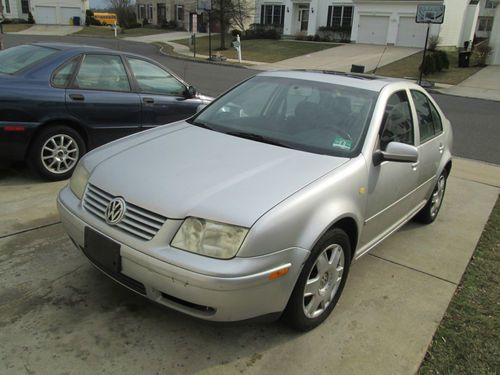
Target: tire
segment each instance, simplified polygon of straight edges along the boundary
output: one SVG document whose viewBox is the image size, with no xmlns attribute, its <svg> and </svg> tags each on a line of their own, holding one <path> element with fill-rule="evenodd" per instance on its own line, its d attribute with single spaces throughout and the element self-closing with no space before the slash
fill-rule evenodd
<svg viewBox="0 0 500 375">
<path fill-rule="evenodd" d="M 55 181 L 69 178 L 72 174 L 77 162 L 86 151 L 85 143 L 80 134 L 75 130 L 67 126 L 61 125 L 54 125 L 41 130 L 32 143 L 29 152 L 29 162 L 32 168 L 42 177 L 46 179 Z"/>
<path fill-rule="evenodd" d="M 283 320 L 294 329 L 301 331 L 308 331 L 320 325 L 331 313 L 338 301 L 343 290 L 349 271 L 351 259 L 351 249 L 349 237 L 344 231 L 338 228 L 334 228 L 326 233 L 323 237 L 314 247 L 302 270 L 283 315 Z M 310 285 L 309 290 L 306 294 L 306 285 Z"/>
<path fill-rule="evenodd" d="M 447 176 L 447 172 L 448 171 L 444 170 L 438 179 L 438 180 L 429 199 L 424 207 L 415 215 L 414 220 L 425 224 L 429 224 L 435 221 L 442 205 L 446 188 Z"/>
</svg>

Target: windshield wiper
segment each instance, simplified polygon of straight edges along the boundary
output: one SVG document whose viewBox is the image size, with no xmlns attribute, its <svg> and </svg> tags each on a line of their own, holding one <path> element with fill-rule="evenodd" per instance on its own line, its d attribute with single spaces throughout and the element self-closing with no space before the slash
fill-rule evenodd
<svg viewBox="0 0 500 375">
<path fill-rule="evenodd" d="M 291 147 L 274 139 L 268 137 L 253 133 L 250 133 L 238 131 L 228 131 L 230 132 L 225 132 L 225 134 L 231 135 L 239 137 L 256 141 L 264 143 L 278 146 L 287 148 L 291 148 Z"/>
</svg>

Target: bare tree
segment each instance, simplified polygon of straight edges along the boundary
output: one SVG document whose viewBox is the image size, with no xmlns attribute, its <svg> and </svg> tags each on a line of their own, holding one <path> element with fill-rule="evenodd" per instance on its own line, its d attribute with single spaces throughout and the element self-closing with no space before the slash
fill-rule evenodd
<svg viewBox="0 0 500 375">
<path fill-rule="evenodd" d="M 220 23 L 220 49 L 222 50 L 226 49 L 225 42 L 225 37 L 231 27 L 235 27 L 241 30 L 245 30 L 247 20 L 250 19 L 253 13 L 253 8 L 249 0 L 213 0 L 212 4 L 213 8 L 212 14 L 214 19 Z"/>
<path fill-rule="evenodd" d="M 133 13 L 134 6 L 132 0 L 107 0 L 108 6 L 117 13 L 118 23 L 123 27 L 127 27 L 129 22 L 131 13 Z"/>
<path fill-rule="evenodd" d="M 253 16 L 255 6 L 253 6 L 249 0 L 232 0 L 232 7 L 230 7 L 229 12 L 231 24 L 235 27 L 243 31 L 246 29 L 247 21 Z"/>
</svg>

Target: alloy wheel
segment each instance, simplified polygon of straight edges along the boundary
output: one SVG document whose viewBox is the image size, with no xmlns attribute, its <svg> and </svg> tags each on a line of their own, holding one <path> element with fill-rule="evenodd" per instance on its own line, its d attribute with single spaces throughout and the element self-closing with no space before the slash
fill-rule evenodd
<svg viewBox="0 0 500 375">
<path fill-rule="evenodd" d="M 344 270 L 345 257 L 343 248 L 337 244 L 331 244 L 322 251 L 311 269 L 304 288 L 303 303 L 304 314 L 309 318 L 315 318 L 324 313 L 332 302 L 338 290 L 341 283 Z"/>
</svg>

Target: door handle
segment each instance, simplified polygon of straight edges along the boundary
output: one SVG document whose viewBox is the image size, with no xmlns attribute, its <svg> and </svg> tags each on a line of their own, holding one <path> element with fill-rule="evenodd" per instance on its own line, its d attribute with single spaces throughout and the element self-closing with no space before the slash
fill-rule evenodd
<svg viewBox="0 0 500 375">
<path fill-rule="evenodd" d="M 143 99 L 143 103 L 148 104 L 154 104 L 155 100 L 152 98 L 148 97 L 144 97 Z"/>
<path fill-rule="evenodd" d="M 77 101 L 84 101 L 85 99 L 85 97 L 83 95 L 79 94 L 69 94 L 69 96 L 72 100 Z"/>
</svg>

